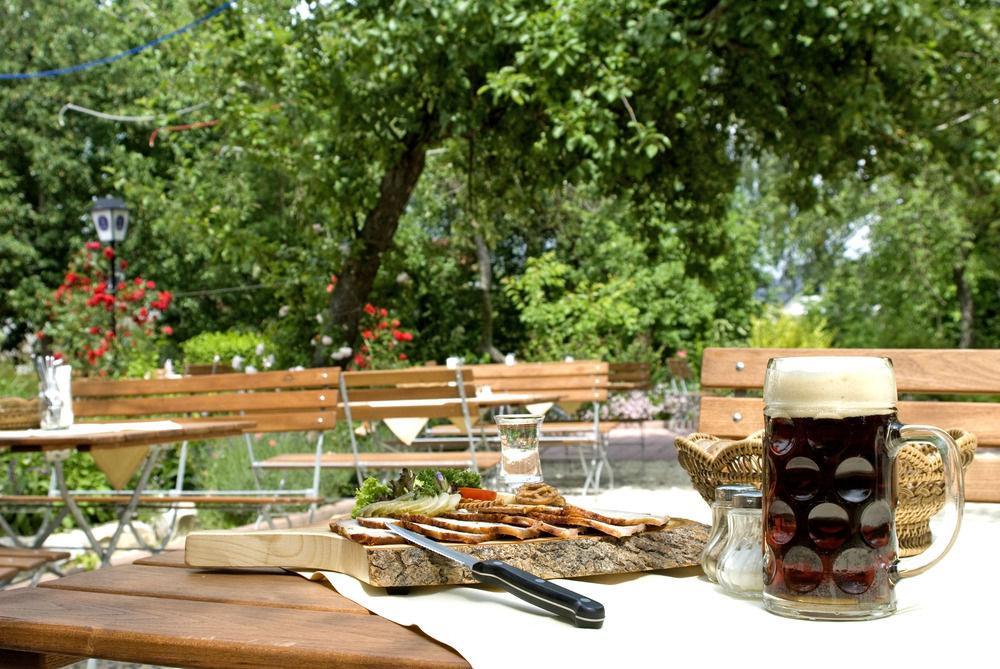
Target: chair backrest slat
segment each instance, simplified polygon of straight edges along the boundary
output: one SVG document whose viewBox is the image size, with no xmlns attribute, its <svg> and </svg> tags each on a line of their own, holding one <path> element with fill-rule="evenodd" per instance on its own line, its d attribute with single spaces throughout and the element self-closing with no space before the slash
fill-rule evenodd
<svg viewBox="0 0 1000 669">
<path fill-rule="evenodd" d="M 892 359 L 899 393 L 921 394 L 1000 394 L 1000 350 L 950 349 L 785 349 L 707 348 L 703 354 L 701 378 L 701 388 L 720 388 L 746 390 L 762 388 L 767 362 L 771 357 L 809 355 L 845 356 L 850 355 L 872 355 L 885 356 Z"/>
<path fill-rule="evenodd" d="M 118 397 L 144 395 L 161 395 L 185 393 L 208 393 L 229 391 L 292 388 L 312 388 L 337 387 L 339 368 L 316 368 L 307 370 L 262 372 L 252 374 L 232 373 L 184 377 L 174 379 L 74 380 L 72 388 L 74 397 Z"/>
<path fill-rule="evenodd" d="M 904 422 L 936 425 L 946 428 L 958 427 L 976 433 L 980 447 L 1000 446 L 1000 403 L 942 402 L 920 401 L 901 401 L 898 405 L 899 418 Z M 764 427 L 762 398 L 749 397 L 723 397 L 703 396 L 698 431 L 726 438 L 741 438 Z"/>
<path fill-rule="evenodd" d="M 201 418 L 240 417 L 258 422 L 257 431 L 282 431 L 330 429 L 336 424 L 339 391 L 338 382 L 340 371 L 337 367 L 296 371 L 266 372 L 253 374 L 231 373 L 170 379 L 93 381 L 85 380 L 74 384 L 74 413 L 83 418 L 106 417 L 124 417 L 128 418 L 178 416 Z"/>
<path fill-rule="evenodd" d="M 532 392 L 555 395 L 562 401 L 570 402 L 603 401 L 607 399 L 609 384 L 609 363 L 598 361 L 575 361 L 571 362 L 537 363 L 518 363 L 514 365 L 492 364 L 470 366 L 477 386 L 489 386 L 493 392 Z"/>
</svg>

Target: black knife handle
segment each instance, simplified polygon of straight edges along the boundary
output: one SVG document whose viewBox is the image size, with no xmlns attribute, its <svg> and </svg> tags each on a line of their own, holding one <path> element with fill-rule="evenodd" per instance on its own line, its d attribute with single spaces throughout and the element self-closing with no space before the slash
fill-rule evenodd
<svg viewBox="0 0 1000 669">
<path fill-rule="evenodd" d="M 471 569 L 473 576 L 480 582 L 493 585 L 498 585 L 510 593 L 526 601 L 555 614 L 570 619 L 577 627 L 590 628 L 601 628 L 605 618 L 605 611 L 603 605 L 584 596 L 498 560 L 488 560 L 476 563 Z"/>
</svg>

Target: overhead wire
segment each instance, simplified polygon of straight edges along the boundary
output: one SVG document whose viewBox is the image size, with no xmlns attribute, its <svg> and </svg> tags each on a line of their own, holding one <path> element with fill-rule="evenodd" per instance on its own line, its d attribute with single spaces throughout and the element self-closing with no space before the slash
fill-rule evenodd
<svg viewBox="0 0 1000 669">
<path fill-rule="evenodd" d="M 160 120 L 184 115 L 208 106 L 209 102 L 204 102 L 189 106 L 166 114 L 156 115 L 121 115 L 102 112 L 71 103 L 65 104 L 60 110 L 58 114 L 59 126 L 65 126 L 65 115 L 67 111 L 75 111 L 108 121 L 131 123 L 151 123 Z"/>
<path fill-rule="evenodd" d="M 102 65 L 109 64 L 156 46 L 172 38 L 189 31 L 210 20 L 233 6 L 232 0 L 228 0 L 204 15 L 185 25 L 173 31 L 160 36 L 146 43 L 113 55 L 67 67 L 23 73 L 0 73 L 0 80 L 27 80 L 60 76 L 93 68 Z"/>
</svg>

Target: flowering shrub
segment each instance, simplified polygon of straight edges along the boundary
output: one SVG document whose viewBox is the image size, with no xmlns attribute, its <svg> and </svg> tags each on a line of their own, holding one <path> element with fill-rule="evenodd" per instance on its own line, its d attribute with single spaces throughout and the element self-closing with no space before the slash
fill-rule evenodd
<svg viewBox="0 0 1000 669">
<path fill-rule="evenodd" d="M 402 349 L 405 344 L 412 341 L 414 337 L 412 333 L 401 329 L 400 321 L 392 317 L 388 309 L 370 304 L 364 306 L 360 325 L 362 342 L 357 353 L 353 356 L 353 364 L 358 369 L 372 368 L 377 369 L 384 369 L 407 366 L 408 356 Z"/>
<path fill-rule="evenodd" d="M 71 260 L 69 270 L 48 301 L 49 319 L 37 335 L 41 344 L 55 355 L 63 357 L 82 375 L 119 375 L 127 371 L 131 362 L 138 360 L 148 361 L 156 356 L 156 341 L 161 336 L 170 336 L 173 332 L 169 325 L 160 325 L 163 313 L 170 307 L 173 297 L 170 291 L 159 290 L 154 282 L 138 276 L 122 280 L 112 294 L 108 281 L 106 261 L 114 259 L 114 251 L 110 246 L 102 248 L 98 242 L 88 242 Z M 123 258 L 116 262 L 123 275 L 129 265 Z M 111 328 L 113 312 L 115 317 L 117 334 Z"/>
</svg>

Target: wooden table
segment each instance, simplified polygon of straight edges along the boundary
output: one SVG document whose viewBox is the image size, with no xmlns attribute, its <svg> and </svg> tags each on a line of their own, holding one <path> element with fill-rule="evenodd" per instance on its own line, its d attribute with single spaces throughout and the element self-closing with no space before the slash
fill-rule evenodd
<svg viewBox="0 0 1000 669">
<path fill-rule="evenodd" d="M 32 542 L 35 548 L 40 546 L 68 513 L 87 537 L 92 549 L 101 557 L 103 564 L 108 564 L 125 527 L 131 522 L 161 451 L 169 444 L 183 443 L 195 439 L 209 439 L 239 435 L 256 427 L 256 422 L 243 420 L 211 420 L 179 419 L 170 421 L 177 424 L 180 428 L 168 429 L 100 431 L 81 433 L 65 430 L 40 431 L 30 435 L 18 435 L 18 431 L 0 432 L 0 450 L 8 449 L 13 452 L 42 452 L 52 465 L 55 476 L 56 488 L 50 495 L 53 501 L 61 501 L 63 505 L 55 514 L 49 513 Z M 78 503 L 78 499 L 88 496 L 69 489 L 65 479 L 63 463 L 74 451 L 105 451 L 137 446 L 151 446 L 142 463 L 135 489 L 127 492 L 127 499 L 118 518 L 118 526 L 107 547 L 103 547 L 96 539 Z M 0 515 L 0 529 L 20 543 L 6 521 Z M 9 498 L 16 503 L 16 497 Z"/>
<path fill-rule="evenodd" d="M 466 668 L 470 666 L 451 649 L 413 630 L 376 616 L 327 587 L 278 569 L 207 571 L 185 568 L 181 550 L 123 566 L 83 573 L 43 583 L 39 587 L 0 593 L 0 666 L 57 667 L 88 657 L 171 666 L 225 668 L 284 667 L 425 667 Z"/>
</svg>

